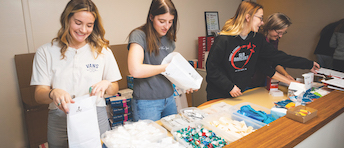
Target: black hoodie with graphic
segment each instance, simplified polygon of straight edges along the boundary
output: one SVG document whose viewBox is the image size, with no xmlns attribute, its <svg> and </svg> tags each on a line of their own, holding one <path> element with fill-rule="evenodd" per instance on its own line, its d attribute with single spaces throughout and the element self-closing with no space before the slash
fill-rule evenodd
<svg viewBox="0 0 344 148">
<path fill-rule="evenodd" d="M 313 62 L 304 58 L 285 54 L 285 52 L 274 49 L 273 45 L 267 42 L 262 34 L 258 33 L 250 32 L 245 40 L 238 36 L 221 35 L 215 38 L 215 40 L 211 48 L 207 60 L 206 65 L 207 77 L 206 75 L 207 87 L 206 89 L 207 93 L 207 100 L 210 100 L 218 98 L 231 98 L 230 92 L 235 85 L 243 91 L 248 86 L 255 71 L 255 69 L 259 69 L 267 76 L 271 77 L 275 74 L 275 70 L 265 63 L 269 61 L 280 65 L 284 67 L 304 69 L 311 69 L 313 66 Z"/>
</svg>

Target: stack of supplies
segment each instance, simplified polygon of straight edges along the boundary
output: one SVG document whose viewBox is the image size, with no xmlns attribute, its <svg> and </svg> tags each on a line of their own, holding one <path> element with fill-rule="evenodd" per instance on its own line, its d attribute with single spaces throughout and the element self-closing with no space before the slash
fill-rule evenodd
<svg viewBox="0 0 344 148">
<path fill-rule="evenodd" d="M 132 90 L 130 89 L 123 89 L 118 92 L 118 95 L 110 97 L 108 97 L 108 101 L 109 100 L 107 105 L 109 121 L 110 121 L 111 127 L 116 127 L 114 126 L 122 125 L 126 122 L 128 121 L 132 121 L 132 116 L 131 106 L 132 94 Z"/>
<path fill-rule="evenodd" d="M 305 89 L 305 85 L 300 83 L 296 83 L 292 82 L 289 87 L 288 90 L 288 99 L 289 99 L 295 103 L 295 106 L 304 105 L 306 105 L 323 96 L 329 93 L 323 86 L 324 85 L 317 86 L 315 86 L 320 84 L 312 83 L 315 85 L 309 89 Z"/>
<path fill-rule="evenodd" d="M 321 76 L 324 78 L 320 81 L 323 82 L 326 86 L 328 88 L 343 91 L 344 91 L 344 73 L 342 72 L 329 69 L 324 68 L 320 68 L 317 72 L 317 76 Z"/>
</svg>

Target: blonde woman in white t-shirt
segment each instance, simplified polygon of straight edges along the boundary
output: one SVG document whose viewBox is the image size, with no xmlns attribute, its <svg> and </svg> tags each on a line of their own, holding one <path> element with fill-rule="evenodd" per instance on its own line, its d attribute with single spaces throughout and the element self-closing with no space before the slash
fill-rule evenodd
<svg viewBox="0 0 344 148">
<path fill-rule="evenodd" d="M 82 96 L 89 93 L 89 88 L 92 87 L 91 96 L 100 95 L 102 98 L 104 94 L 115 95 L 118 91 L 118 85 L 117 81 L 121 79 L 121 76 L 117 64 L 112 52 L 108 47 L 109 41 L 104 38 L 105 32 L 96 5 L 90 0 L 70 0 L 60 18 L 61 28 L 58 32 L 57 37 L 53 39 L 51 43 L 45 44 L 38 49 L 34 58 L 33 69 L 31 84 L 36 86 L 35 93 L 35 98 L 38 103 L 45 104 L 49 104 L 48 131 L 48 139 L 49 147 L 68 147 L 66 115 L 69 110 L 66 103 L 74 103 L 73 98 Z M 97 106 L 99 128 L 101 134 L 110 129 L 106 113 L 104 98 Z"/>
</svg>

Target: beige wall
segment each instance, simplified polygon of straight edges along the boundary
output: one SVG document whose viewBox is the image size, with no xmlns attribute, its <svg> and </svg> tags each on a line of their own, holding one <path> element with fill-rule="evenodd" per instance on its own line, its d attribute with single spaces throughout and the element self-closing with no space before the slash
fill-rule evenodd
<svg viewBox="0 0 344 148">
<path fill-rule="evenodd" d="M 27 147 L 28 143 L 25 131 L 23 112 L 22 108 L 14 62 L 14 55 L 35 52 L 38 47 L 54 38 L 60 26 L 59 21 L 59 17 L 65 6 L 69 0 L 0 0 L 0 35 L 1 53 L 0 58 L 1 64 L 0 83 L 1 81 L 0 90 L 0 147 L 11 147 L 18 148 Z M 204 11 L 218 11 L 221 28 L 229 16 L 233 16 L 236 9 L 241 0 L 218 0 L 214 1 L 206 0 L 174 0 L 174 2 L 179 14 L 179 29 L 177 35 L 176 51 L 180 52 L 186 59 L 193 59 L 197 57 L 197 37 L 205 35 Z M 103 20 L 106 31 L 106 38 L 110 40 L 110 44 L 122 44 L 127 42 L 126 39 L 129 32 L 136 27 L 144 23 L 151 0 L 94 0 L 99 10 Z"/>
<path fill-rule="evenodd" d="M 18 147 L 22 146 L 26 143 L 26 139 L 24 136 L 25 131 L 24 124 L 22 106 L 19 96 L 19 90 L 18 83 L 15 70 L 14 58 L 14 54 L 27 53 L 28 49 L 26 41 L 25 27 L 24 22 L 22 8 L 20 0 L 6 0 L 8 1 L 1 0 L 0 3 L 0 38 L 1 50 L 0 59 L 1 63 L 0 82 L 1 82 L 0 89 L 0 147 L 12 147 L 10 146 Z"/>
<path fill-rule="evenodd" d="M 259 4 L 263 5 L 264 9 L 264 17 L 267 18 L 271 14 L 277 12 L 281 12 L 285 14 L 291 18 L 293 24 L 288 28 L 288 34 L 284 35 L 281 39 L 279 43 L 279 49 L 284 51 L 289 54 L 295 55 L 307 58 L 311 60 L 316 60 L 315 54 L 313 54 L 317 44 L 320 37 L 320 30 L 328 24 L 339 20 L 344 18 L 344 10 L 343 8 L 344 4 L 344 0 L 256 0 Z M 309 70 L 287 69 L 287 72 L 291 74 L 294 77 L 301 77 L 301 74 Z"/>
</svg>

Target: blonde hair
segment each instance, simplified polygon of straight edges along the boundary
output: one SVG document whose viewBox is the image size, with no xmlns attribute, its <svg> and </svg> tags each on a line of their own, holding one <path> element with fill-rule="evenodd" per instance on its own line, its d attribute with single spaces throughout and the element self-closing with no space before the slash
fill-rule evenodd
<svg viewBox="0 0 344 148">
<path fill-rule="evenodd" d="M 53 44 L 53 41 L 58 41 L 58 43 L 61 47 L 61 48 L 60 52 L 63 60 L 65 57 L 65 53 L 67 50 L 72 39 L 72 37 L 69 31 L 70 27 L 70 18 L 76 13 L 82 11 L 87 11 L 93 14 L 93 15 L 95 19 L 92 33 L 87 37 L 86 42 L 91 45 L 90 46 L 93 53 L 97 53 L 95 57 L 96 59 L 100 53 L 101 55 L 102 48 L 110 46 L 109 45 L 109 41 L 104 38 L 105 32 L 104 28 L 103 27 L 100 15 L 96 6 L 91 0 L 73 0 L 69 1 L 60 17 L 61 28 L 58 32 L 57 37 L 53 39 L 51 43 Z"/>
<path fill-rule="evenodd" d="M 227 20 L 225 24 L 220 33 L 222 35 L 231 35 L 235 36 L 240 34 L 242 32 L 244 25 L 245 21 L 245 17 L 248 13 L 250 16 L 254 16 L 254 15 L 259 9 L 263 9 L 263 6 L 254 2 L 252 2 L 242 1 L 237 10 L 235 15 L 231 19 Z M 253 18 L 254 17 L 251 17 L 251 21 Z"/>
</svg>

